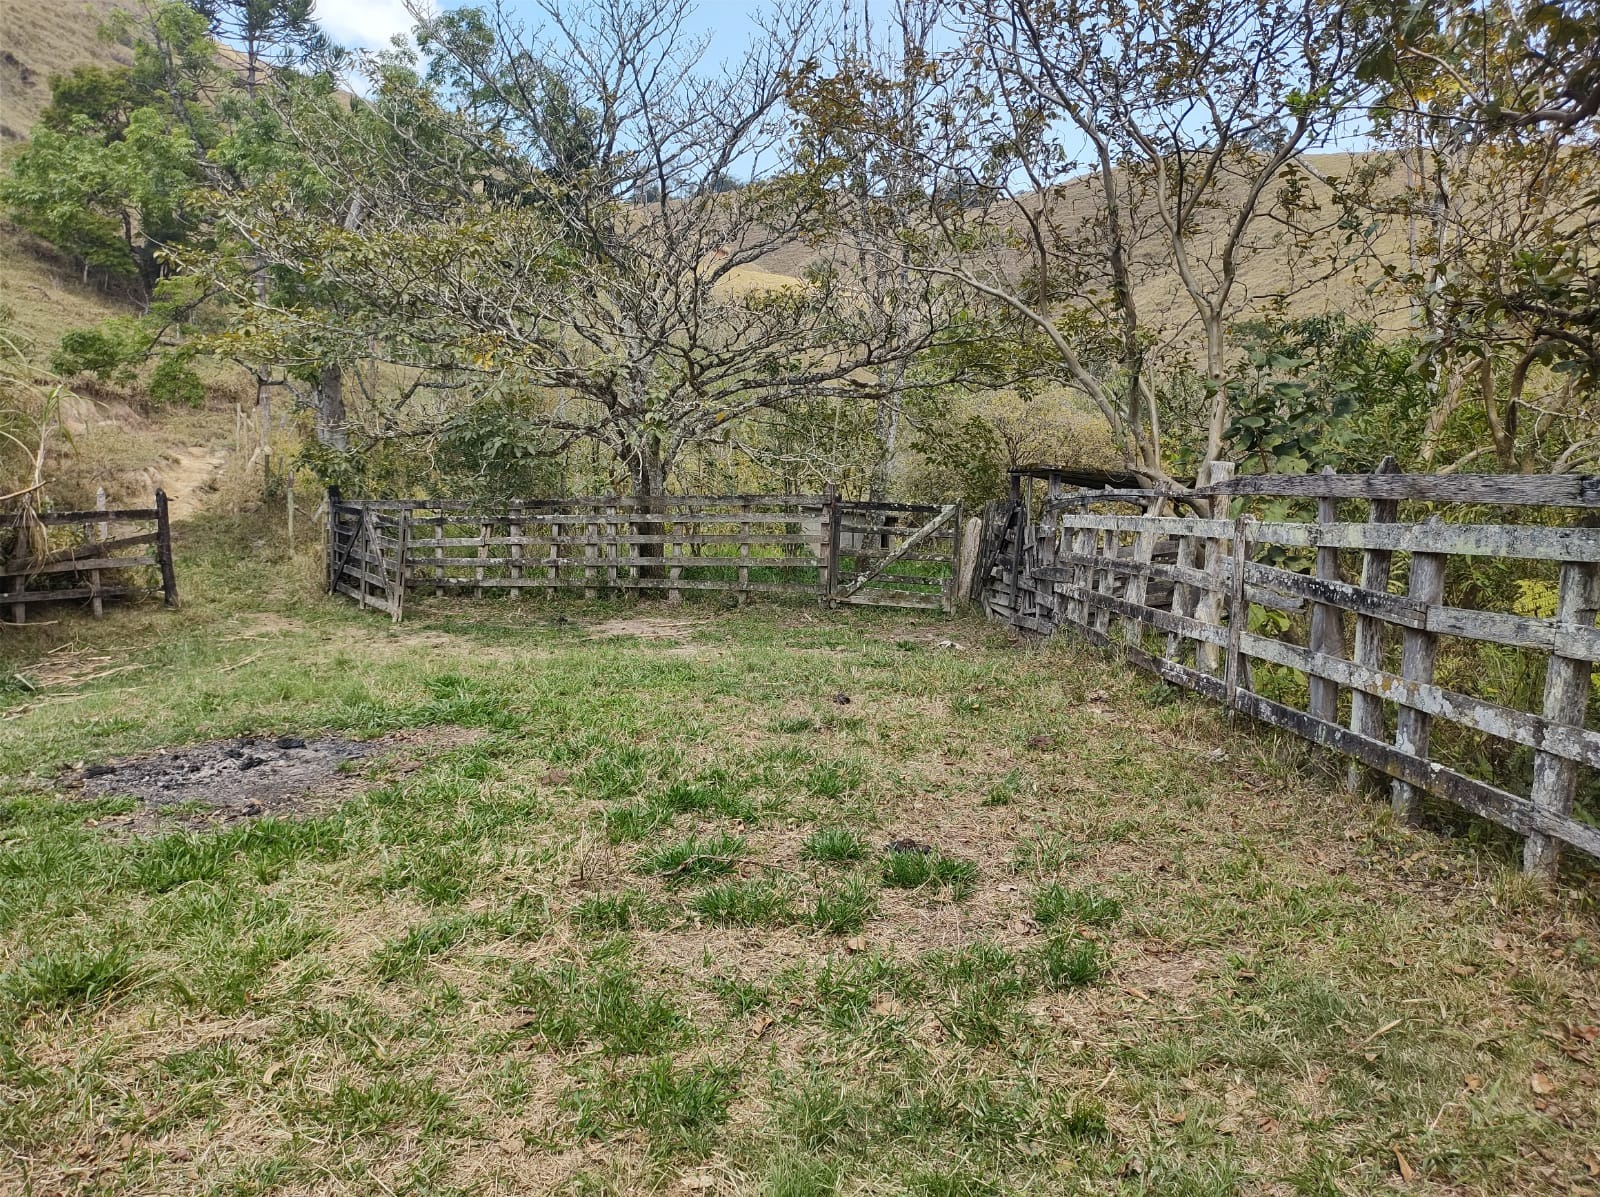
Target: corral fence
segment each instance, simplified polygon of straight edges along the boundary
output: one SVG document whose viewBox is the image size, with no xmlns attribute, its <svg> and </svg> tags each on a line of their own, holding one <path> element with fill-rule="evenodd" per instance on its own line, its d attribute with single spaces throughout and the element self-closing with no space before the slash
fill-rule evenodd
<svg viewBox="0 0 1600 1197">
<path fill-rule="evenodd" d="M 24 625 L 31 606 L 74 602 L 85 604 L 96 618 L 103 614 L 105 601 L 159 593 L 168 607 L 178 606 L 167 496 L 158 488 L 152 507 L 110 509 L 102 489 L 95 509 L 39 512 L 19 509 L 9 517 L 0 536 L 0 608 L 9 609 L 9 624 Z"/>
<path fill-rule="evenodd" d="M 1176 686 L 1194 691 L 1351 758 L 1351 788 L 1370 770 L 1388 782 L 1396 815 L 1414 821 L 1426 793 L 1524 835 L 1524 870 L 1553 877 L 1561 844 L 1600 858 L 1600 828 L 1574 816 L 1575 796 L 1593 794 L 1600 742 L 1589 713 L 1591 665 L 1600 658 L 1600 526 L 1600 479 L 1571 476 L 1443 476 L 1396 474 L 1390 462 L 1371 475 L 1234 476 L 1228 463 L 1208 463 L 1194 491 L 1076 490 L 1049 468 L 1014 473 L 1011 498 L 985 512 L 975 593 L 991 616 L 1034 634 L 1068 629 Z"/>
<path fill-rule="evenodd" d="M 831 490 L 821 495 L 675 496 L 652 500 L 617 497 L 524 500 L 491 506 L 466 500 L 348 500 L 331 490 L 328 497 L 328 589 L 400 620 L 409 594 L 506 594 L 519 599 L 528 591 L 580 591 L 589 598 L 654 591 L 676 602 L 692 591 L 815 597 L 828 604 L 877 605 L 951 612 L 956 600 L 964 542 L 961 506 L 850 502 Z"/>
</svg>

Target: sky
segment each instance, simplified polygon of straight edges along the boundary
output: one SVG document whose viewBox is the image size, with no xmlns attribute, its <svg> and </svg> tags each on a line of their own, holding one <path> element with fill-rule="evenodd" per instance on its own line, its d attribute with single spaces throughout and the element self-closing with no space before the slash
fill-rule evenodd
<svg viewBox="0 0 1600 1197">
<path fill-rule="evenodd" d="M 392 36 L 398 33 L 408 33 L 413 23 L 403 0 L 317 0 L 314 12 L 316 18 L 335 41 L 348 47 L 374 49 L 387 46 Z M 690 22 L 694 32 L 711 34 L 707 58 L 712 61 L 735 56 L 742 50 L 756 29 L 751 15 L 760 11 L 762 5 L 741 0 L 699 0 Z M 508 0 L 508 7 L 526 12 L 533 7 L 525 0 Z M 441 7 L 461 7 L 460 0 L 443 0 Z M 478 0 L 485 7 L 491 6 L 493 0 Z"/>
</svg>

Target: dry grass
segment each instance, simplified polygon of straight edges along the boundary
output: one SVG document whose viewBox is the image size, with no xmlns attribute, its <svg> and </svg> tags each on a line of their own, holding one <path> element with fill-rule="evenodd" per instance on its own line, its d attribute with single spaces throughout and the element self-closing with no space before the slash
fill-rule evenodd
<svg viewBox="0 0 1600 1197">
<path fill-rule="evenodd" d="M 1513 847 L 1480 827 L 1459 838 L 1394 828 L 1378 805 L 1344 795 L 1302 753 L 1083 651 L 1018 646 L 1000 631 L 942 621 L 762 606 L 723 616 L 586 605 L 419 603 L 399 630 L 275 583 L 242 591 L 221 584 L 240 531 L 202 523 L 184 549 L 190 605 L 178 618 L 136 612 L 73 629 L 82 653 L 150 667 L 130 701 L 125 677 L 78 681 L 72 719 L 41 709 L 3 725 L 0 896 L 0 1137 L 11 1152 L 0 1188 L 114 1192 L 1015 1193 L 1592 1193 L 1600 881 L 1576 866 L 1554 899 L 1535 894 L 1512 871 Z M 338 809 L 305 821 L 120 845 L 86 825 L 114 808 L 49 789 L 58 764 L 244 732 L 382 732 L 440 724 L 483 734 L 379 775 Z M 889 843 L 970 869 L 969 891 L 932 866 L 926 884 L 897 889 Z"/>
<path fill-rule="evenodd" d="M 119 6 L 115 0 L 6 0 L 0 7 L 0 144 L 24 139 L 50 99 L 50 78 L 84 64 L 131 65 L 132 55 L 126 47 L 109 44 L 97 38 L 98 27 Z"/>
</svg>

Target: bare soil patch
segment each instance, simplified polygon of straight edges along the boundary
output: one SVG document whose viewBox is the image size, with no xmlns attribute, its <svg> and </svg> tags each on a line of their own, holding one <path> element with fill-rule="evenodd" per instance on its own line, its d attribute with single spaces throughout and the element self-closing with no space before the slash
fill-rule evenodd
<svg viewBox="0 0 1600 1197">
<path fill-rule="evenodd" d="M 591 626 L 589 630 L 595 637 L 632 636 L 650 640 L 678 640 L 692 635 L 696 625 L 691 621 L 653 616 L 633 616 L 613 618 Z"/>
</svg>

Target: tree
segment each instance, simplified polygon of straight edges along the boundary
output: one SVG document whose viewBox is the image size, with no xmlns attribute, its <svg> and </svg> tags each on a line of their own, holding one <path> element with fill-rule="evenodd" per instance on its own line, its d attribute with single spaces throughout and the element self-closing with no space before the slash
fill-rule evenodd
<svg viewBox="0 0 1600 1197">
<path fill-rule="evenodd" d="M 80 69 L 52 80 L 52 99 L 30 141 L 16 153 L 9 176 L 0 182 L 0 198 L 18 224 L 81 262 L 86 279 L 92 269 L 137 282 L 147 303 L 167 269 L 163 253 L 192 233 L 198 219 L 195 209 L 204 176 L 203 156 L 216 137 L 215 124 L 197 111 L 196 98 L 210 83 L 211 57 L 203 23 L 180 4 L 149 10 L 132 67 Z M 126 19 L 103 32 L 110 38 L 130 29 Z"/>
<path fill-rule="evenodd" d="M 876 21 L 870 4 L 851 11 L 840 41 L 825 63 L 810 63 L 797 73 L 790 95 L 797 112 L 800 159 L 834 214 L 832 225 L 838 256 L 845 260 L 881 338 L 890 345 L 904 339 L 915 320 L 919 293 L 917 270 L 924 258 L 912 233 L 928 200 L 931 177 L 917 152 L 939 83 L 933 42 L 944 9 L 936 0 L 896 0 L 882 21 Z M 870 470 L 868 493 L 875 500 L 887 498 L 899 453 L 909 359 L 902 355 L 880 365 L 873 402 L 877 451 Z"/>
<path fill-rule="evenodd" d="M 722 435 L 745 415 L 806 400 L 864 393 L 875 368 L 926 347 L 947 320 L 937 287 L 922 286 L 915 331 L 890 344 L 881 337 L 835 266 L 824 262 L 792 286 L 754 290 L 737 285 L 745 268 L 810 234 L 820 213 L 817 192 L 786 160 L 786 72 L 807 55 L 809 29 L 803 20 L 777 29 L 720 74 L 699 73 L 702 45 L 685 40 L 683 0 L 657 7 L 607 0 L 575 11 L 552 0 L 542 7 L 543 32 L 533 36 L 503 10 L 448 14 L 418 30 L 433 63 L 423 78 L 396 54 L 381 58 L 373 101 L 350 112 L 286 95 L 278 113 L 287 138 L 310 165 L 316 189 L 278 180 L 227 201 L 226 222 L 273 272 L 339 296 L 338 307 L 263 299 L 219 258 L 206 266 L 247 307 L 235 336 L 290 364 L 313 361 L 333 343 L 357 345 L 437 386 L 516 388 L 538 399 L 542 425 L 565 445 L 593 439 L 625 464 L 641 499 L 663 495 L 673 465 L 687 448 Z M 412 408 L 412 419 L 449 420 L 447 411 Z M 736 172 L 751 181 L 731 191 L 716 184 Z M 368 214 L 348 228 L 349 196 Z"/>
<path fill-rule="evenodd" d="M 1396 169 L 1361 197 L 1370 212 L 1406 229 L 1406 259 L 1381 262 L 1386 279 L 1408 302 L 1427 349 L 1435 394 L 1422 449 L 1423 462 L 1452 470 L 1489 458 L 1503 471 L 1593 469 L 1600 460 L 1600 415 L 1595 406 L 1600 366 L 1600 177 L 1595 171 L 1600 127 L 1592 84 L 1600 75 L 1596 35 L 1600 22 L 1594 4 L 1459 0 L 1443 5 L 1382 7 L 1365 73 L 1383 89 L 1373 106 L 1374 123 Z"/>
<path fill-rule="evenodd" d="M 244 81 L 247 92 L 254 97 L 265 70 L 297 65 L 326 50 L 328 43 L 313 19 L 315 0 L 185 0 L 189 7 L 205 19 L 213 36 L 240 47 L 244 56 Z"/>
<path fill-rule="evenodd" d="M 971 9 L 961 59 L 967 77 L 950 94 L 938 142 L 924 152 L 945 162 L 945 186 L 958 201 L 935 207 L 955 255 L 945 270 L 1029 322 L 1053 345 L 1066 379 L 1092 402 L 1123 448 L 1127 467 L 1153 480 L 1167 477 L 1169 468 L 1153 367 L 1161 354 L 1177 355 L 1197 343 L 1209 400 L 1196 449 L 1207 460 L 1220 455 L 1228 422 L 1228 327 L 1250 298 L 1240 286 L 1241 267 L 1253 255 L 1309 245 L 1324 231 L 1313 227 L 1303 155 L 1330 140 L 1360 89 L 1354 73 L 1362 40 L 1344 6 L 1331 0 L 1187 0 L 1165 5 L 1118 0 L 985 0 Z M 1175 278 L 1190 317 L 1147 311 L 1163 278 Z M 987 241 L 993 252 L 987 266 L 975 250 Z"/>
</svg>

